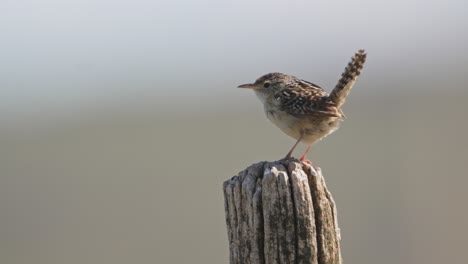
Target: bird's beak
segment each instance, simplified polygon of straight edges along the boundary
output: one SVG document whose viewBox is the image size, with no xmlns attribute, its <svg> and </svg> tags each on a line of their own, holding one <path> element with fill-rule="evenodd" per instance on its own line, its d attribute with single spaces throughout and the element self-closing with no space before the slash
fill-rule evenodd
<svg viewBox="0 0 468 264">
<path fill-rule="evenodd" d="M 256 85 L 252 84 L 242 84 L 244 85 L 239 85 L 238 88 L 243 88 L 252 89 L 256 89 L 257 87 Z"/>
</svg>

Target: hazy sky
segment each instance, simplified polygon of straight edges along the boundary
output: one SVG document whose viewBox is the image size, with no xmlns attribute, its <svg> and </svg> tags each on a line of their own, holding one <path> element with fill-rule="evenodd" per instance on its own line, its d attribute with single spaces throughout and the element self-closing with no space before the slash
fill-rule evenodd
<svg viewBox="0 0 468 264">
<path fill-rule="evenodd" d="M 34 117 L 39 114 L 52 115 L 115 104 L 124 107 L 145 102 L 157 105 L 173 105 L 184 101 L 213 102 L 223 97 L 231 98 L 239 93 L 233 89 L 238 84 L 252 81 L 260 75 L 272 71 L 280 71 L 296 75 L 327 87 L 333 86 L 350 56 L 358 48 L 366 48 L 370 54 L 366 72 L 367 78 L 411 79 L 415 82 L 435 73 L 448 74 L 456 69 L 455 77 L 463 77 L 468 59 L 466 51 L 468 26 L 466 1 L 255 1 L 154 1 L 74 0 L 66 1 L 2 0 L 0 4 L 0 118 Z M 392 70 L 395 76 L 387 75 L 387 70 Z"/>
</svg>

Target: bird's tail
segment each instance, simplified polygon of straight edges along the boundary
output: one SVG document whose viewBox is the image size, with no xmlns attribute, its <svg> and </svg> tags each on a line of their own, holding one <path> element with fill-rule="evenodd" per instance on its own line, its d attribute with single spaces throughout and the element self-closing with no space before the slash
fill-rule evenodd
<svg viewBox="0 0 468 264">
<path fill-rule="evenodd" d="M 335 103 L 337 108 L 339 108 L 344 104 L 345 100 L 353 86 L 357 78 L 360 74 L 366 59 L 366 55 L 367 55 L 363 49 L 357 51 L 350 61 L 347 66 L 336 86 L 331 93 L 329 97 Z"/>
</svg>

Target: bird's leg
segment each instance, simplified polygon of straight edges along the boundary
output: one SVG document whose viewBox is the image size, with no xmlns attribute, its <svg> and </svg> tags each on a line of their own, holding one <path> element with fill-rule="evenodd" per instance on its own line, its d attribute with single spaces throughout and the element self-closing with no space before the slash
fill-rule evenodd
<svg viewBox="0 0 468 264">
<path fill-rule="evenodd" d="M 291 158 L 292 154 L 292 153 L 300 141 L 301 141 L 303 137 L 302 133 L 301 136 L 294 145 L 291 149 L 287 154 L 285 158 L 283 159 L 287 159 L 286 160 Z"/>
<path fill-rule="evenodd" d="M 306 159 L 306 156 L 309 151 L 311 147 L 311 145 L 309 145 L 306 150 L 304 154 L 301 156 L 300 161 L 303 162 L 310 163 L 310 165 L 312 165 L 311 161 Z"/>
</svg>

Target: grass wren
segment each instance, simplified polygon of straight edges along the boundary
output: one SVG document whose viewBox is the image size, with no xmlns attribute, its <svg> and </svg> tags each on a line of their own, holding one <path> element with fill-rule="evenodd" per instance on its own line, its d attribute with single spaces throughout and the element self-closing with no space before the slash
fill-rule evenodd
<svg viewBox="0 0 468 264">
<path fill-rule="evenodd" d="M 296 77 L 280 73 L 270 73 L 262 76 L 253 83 L 240 85 L 239 88 L 244 88 L 253 89 L 260 100 L 263 104 L 265 113 L 268 119 L 285 133 L 291 137 L 297 140 L 295 144 L 287 154 L 285 159 L 289 159 L 296 146 L 301 142 L 307 145 L 307 149 L 299 160 L 304 161 L 308 152 L 313 144 L 336 130 L 345 117 L 342 108 L 346 98 L 353 86 L 363 67 L 366 58 L 366 54 L 364 50 L 359 50 L 353 57 L 345 69 L 338 83 L 329 96 L 320 86 L 307 81 L 302 80 Z"/>
</svg>

